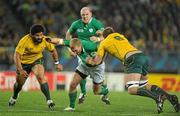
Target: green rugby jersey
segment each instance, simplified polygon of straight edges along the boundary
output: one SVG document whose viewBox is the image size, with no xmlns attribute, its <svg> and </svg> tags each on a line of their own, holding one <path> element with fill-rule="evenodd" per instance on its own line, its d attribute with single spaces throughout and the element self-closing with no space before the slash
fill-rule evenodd
<svg viewBox="0 0 180 116">
<path fill-rule="evenodd" d="M 68 30 L 70 33 L 71 34 L 76 34 L 80 40 L 90 40 L 88 39 L 92 36 L 97 36 L 96 33 L 97 30 L 101 30 L 102 32 L 104 30 L 104 26 L 103 25 L 100 21 L 95 18 L 91 18 L 88 24 L 84 24 L 82 20 L 83 19 L 80 19 L 76 21 L 74 21 Z"/>
<path fill-rule="evenodd" d="M 82 51 L 78 56 L 82 61 L 83 63 L 89 66 L 93 66 L 89 64 L 87 64 L 86 60 L 87 56 L 95 57 L 96 55 L 97 48 L 99 44 L 100 43 L 97 43 L 85 40 L 81 40 L 83 50 Z M 70 41 L 71 40 L 64 40 L 64 45 L 69 47 Z"/>
</svg>

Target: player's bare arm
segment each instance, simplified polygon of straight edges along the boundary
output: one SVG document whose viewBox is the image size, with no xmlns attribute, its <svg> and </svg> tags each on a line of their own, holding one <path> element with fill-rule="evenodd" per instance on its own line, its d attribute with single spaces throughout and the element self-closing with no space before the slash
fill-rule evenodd
<svg viewBox="0 0 180 116">
<path fill-rule="evenodd" d="M 66 34 L 66 39 L 68 40 L 72 38 L 72 36 L 70 32 L 69 33 L 69 29 Z"/>
<path fill-rule="evenodd" d="M 86 58 L 87 63 L 93 65 L 97 65 L 101 63 L 103 59 L 100 55 L 96 55 L 96 57 L 94 58 L 90 57 L 90 56 Z"/>
<path fill-rule="evenodd" d="M 103 31 L 99 30 L 97 30 L 96 33 L 98 36 L 100 40 L 100 42 L 104 40 L 103 33 Z"/>
<path fill-rule="evenodd" d="M 72 38 L 72 35 L 69 30 L 66 32 L 66 39 L 69 40 Z M 68 49 L 68 50 L 71 56 L 74 57 L 77 55 L 69 48 Z"/>
<path fill-rule="evenodd" d="M 98 42 L 102 41 L 104 38 L 103 39 L 103 34 L 101 33 L 104 33 L 100 30 L 97 30 L 96 33 L 98 36 L 91 36 L 90 39 L 91 41 Z"/>
<path fill-rule="evenodd" d="M 61 38 L 52 38 L 48 37 L 47 39 L 46 37 L 46 41 L 53 44 L 59 45 L 63 45 L 64 43 L 63 39 Z"/>
<path fill-rule="evenodd" d="M 58 56 L 56 49 L 54 49 L 51 53 L 52 56 L 54 60 L 55 67 L 57 71 L 62 71 L 63 70 L 63 66 L 59 63 Z"/>
</svg>

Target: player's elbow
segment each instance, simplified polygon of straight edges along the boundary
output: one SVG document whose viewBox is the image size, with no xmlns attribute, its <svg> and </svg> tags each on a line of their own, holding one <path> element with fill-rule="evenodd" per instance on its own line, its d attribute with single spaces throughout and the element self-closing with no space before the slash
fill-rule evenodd
<svg viewBox="0 0 180 116">
<path fill-rule="evenodd" d="M 14 62 L 16 63 L 19 58 L 20 60 L 20 54 L 17 52 L 15 52 L 14 55 Z"/>
<path fill-rule="evenodd" d="M 66 34 L 66 39 L 68 40 L 72 38 L 71 34 L 68 30 Z"/>
</svg>

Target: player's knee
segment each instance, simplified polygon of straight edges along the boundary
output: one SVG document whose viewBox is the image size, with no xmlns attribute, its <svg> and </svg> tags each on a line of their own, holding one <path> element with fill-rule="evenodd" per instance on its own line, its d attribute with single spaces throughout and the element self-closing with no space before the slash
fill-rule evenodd
<svg viewBox="0 0 180 116">
<path fill-rule="evenodd" d="M 148 81 L 149 80 L 140 80 L 139 85 L 139 87 L 148 87 L 148 83 L 147 85 Z"/>
<path fill-rule="evenodd" d="M 99 91 L 97 90 L 93 90 L 94 95 L 99 95 Z"/>
<path fill-rule="evenodd" d="M 129 93 L 133 95 L 136 95 L 137 93 L 137 91 L 139 87 L 139 81 L 130 81 L 126 83 L 126 86 L 128 90 L 128 94 Z"/>
<path fill-rule="evenodd" d="M 128 88 L 128 93 L 132 95 L 136 95 L 137 93 L 138 87 L 131 87 L 133 88 Z"/>
<path fill-rule="evenodd" d="M 17 82 L 18 86 L 23 86 L 25 82 L 25 80 L 21 78 L 19 78 L 18 80 L 17 78 L 16 84 Z"/>
</svg>

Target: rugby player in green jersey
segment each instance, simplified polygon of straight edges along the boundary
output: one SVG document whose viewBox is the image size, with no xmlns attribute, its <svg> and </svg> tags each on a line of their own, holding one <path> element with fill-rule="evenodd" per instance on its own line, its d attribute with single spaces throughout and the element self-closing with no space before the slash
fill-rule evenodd
<svg viewBox="0 0 180 116">
<path fill-rule="evenodd" d="M 72 80 L 70 84 L 69 93 L 69 98 L 70 102 L 69 107 L 65 108 L 64 110 L 68 111 L 72 111 L 75 110 L 75 101 L 77 96 L 77 92 L 76 88 L 77 86 L 81 81 L 82 80 L 87 78 L 87 76 L 91 76 L 89 77 L 92 78 L 93 82 L 93 91 L 95 95 L 102 95 L 102 96 L 101 100 L 106 104 L 110 104 L 110 102 L 108 98 L 108 90 L 107 86 L 103 85 L 104 80 L 105 66 L 104 62 L 103 62 L 98 65 L 93 66 L 87 63 L 86 60 L 87 57 L 90 56 L 92 57 L 96 55 L 96 54 L 98 43 L 90 41 L 77 39 L 78 38 L 73 38 L 70 40 L 65 40 L 56 38 L 52 38 L 47 41 L 54 44 L 69 46 L 72 51 L 73 52 L 81 59 L 78 66 L 77 67 L 74 75 Z"/>
<path fill-rule="evenodd" d="M 86 39 L 84 40 L 91 41 L 100 41 L 101 39 L 102 38 L 97 36 L 100 34 L 101 34 L 104 29 L 104 27 L 102 23 L 98 20 L 96 18 L 92 17 L 92 12 L 90 8 L 88 7 L 83 7 L 80 11 L 81 19 L 75 20 L 77 21 L 74 21 L 68 30 L 66 34 L 66 38 L 72 38 L 73 35 L 77 35 L 78 39 L 82 40 Z M 81 92 L 79 96 L 79 103 L 83 103 L 84 99 L 85 101 L 86 91 L 86 79 L 82 79 L 84 80 L 81 80 L 80 84 Z M 69 49 L 71 55 L 74 56 L 76 55 Z"/>
</svg>

